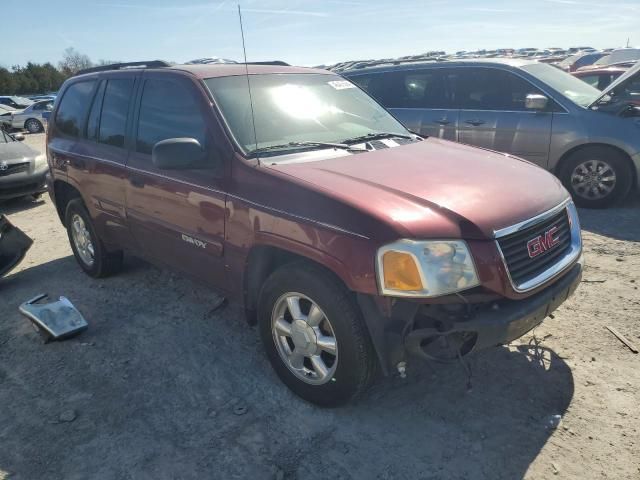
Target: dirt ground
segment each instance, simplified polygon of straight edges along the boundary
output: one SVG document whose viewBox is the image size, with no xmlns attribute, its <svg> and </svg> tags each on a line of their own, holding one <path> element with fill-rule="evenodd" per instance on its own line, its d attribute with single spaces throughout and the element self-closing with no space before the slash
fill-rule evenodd
<svg viewBox="0 0 640 480">
<path fill-rule="evenodd" d="M 460 365 L 409 364 L 409 378 L 380 378 L 359 404 L 325 411 L 298 400 L 280 383 L 265 358 L 256 329 L 247 325 L 237 306 L 213 311 L 219 297 L 200 286 L 130 257 L 122 274 L 102 281 L 88 278 L 75 263 L 64 231 L 48 198 L 38 202 L 14 201 L 0 206 L 13 222 L 36 241 L 22 264 L 0 282 L 0 478 L 23 479 L 361 479 L 536 479 L 559 478 L 594 479 L 640 479 L 640 359 L 604 328 L 610 324 L 640 346 L 640 201 L 637 196 L 623 206 L 605 211 L 580 211 L 585 241 L 586 279 L 571 299 L 534 331 L 541 343 L 538 354 L 529 346 L 531 334 L 508 347 L 495 348 L 471 359 L 473 390 L 466 391 L 467 378 Z M 20 303 L 42 292 L 67 296 L 87 318 L 90 329 L 74 339 L 45 345 L 17 309 Z M 42 149 L 44 135 L 31 135 L 26 141 Z M 551 427 L 553 414 L 563 416 L 558 428 Z"/>
</svg>

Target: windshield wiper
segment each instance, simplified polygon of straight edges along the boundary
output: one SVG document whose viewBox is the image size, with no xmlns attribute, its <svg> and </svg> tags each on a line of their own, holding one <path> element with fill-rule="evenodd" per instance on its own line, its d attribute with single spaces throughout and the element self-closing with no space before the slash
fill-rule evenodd
<svg viewBox="0 0 640 480">
<path fill-rule="evenodd" d="M 321 147 L 336 148 L 354 151 L 366 151 L 366 149 L 359 148 L 355 148 L 351 145 L 343 143 L 322 142 L 310 141 L 301 141 L 299 142 L 291 142 L 263 147 L 255 149 L 248 153 L 252 155 L 258 153 L 276 150 L 283 150 L 310 147 Z"/>
<path fill-rule="evenodd" d="M 372 132 L 365 135 L 355 137 L 351 138 L 345 139 L 343 143 L 356 144 L 356 143 L 365 142 L 377 139 L 388 138 L 392 138 L 396 137 L 398 138 L 413 139 L 415 138 L 409 135 L 389 132 Z"/>
</svg>

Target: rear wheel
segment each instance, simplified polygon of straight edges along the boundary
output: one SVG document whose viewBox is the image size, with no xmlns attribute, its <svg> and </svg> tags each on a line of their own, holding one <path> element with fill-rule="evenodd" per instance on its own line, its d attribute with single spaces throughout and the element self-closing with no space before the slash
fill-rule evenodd
<svg viewBox="0 0 640 480">
<path fill-rule="evenodd" d="M 70 201 L 66 209 L 65 222 L 69 239 L 75 258 L 85 273 L 94 278 L 105 277 L 118 272 L 122 268 L 123 251 L 108 251 L 96 233 L 90 216 L 81 199 L 77 198 Z"/>
<path fill-rule="evenodd" d="M 30 133 L 38 133 L 42 131 L 43 127 L 41 123 L 36 119 L 28 119 L 25 123 L 25 127 L 29 132 Z"/>
<path fill-rule="evenodd" d="M 560 177 L 565 187 L 569 190 L 578 206 L 589 208 L 605 208 L 626 197 L 632 185 L 632 171 L 628 161 L 622 153 L 609 147 L 594 146 L 582 149 L 571 154 L 561 170 Z"/>
<path fill-rule="evenodd" d="M 346 403 L 362 394 L 372 381 L 376 370 L 375 354 L 359 310 L 348 292 L 331 275 L 319 268 L 306 263 L 297 263 L 282 267 L 272 274 L 264 284 L 259 299 L 258 312 L 261 337 L 271 364 L 282 381 L 296 394 L 306 400 L 321 406 L 336 406 Z"/>
</svg>

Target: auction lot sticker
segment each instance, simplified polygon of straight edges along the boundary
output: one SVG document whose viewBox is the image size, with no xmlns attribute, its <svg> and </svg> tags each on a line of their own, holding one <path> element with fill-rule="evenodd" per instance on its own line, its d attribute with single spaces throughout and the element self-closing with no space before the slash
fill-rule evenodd
<svg viewBox="0 0 640 480">
<path fill-rule="evenodd" d="M 337 90 L 349 89 L 350 88 L 355 88 L 355 85 L 350 82 L 346 80 L 338 80 L 334 81 L 329 81 L 328 84 Z"/>
</svg>

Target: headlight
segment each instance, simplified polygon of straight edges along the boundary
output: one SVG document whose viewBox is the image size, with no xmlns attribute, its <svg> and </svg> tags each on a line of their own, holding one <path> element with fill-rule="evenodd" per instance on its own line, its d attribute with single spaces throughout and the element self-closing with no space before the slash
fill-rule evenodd
<svg viewBox="0 0 640 480">
<path fill-rule="evenodd" d="M 380 290 L 383 295 L 409 297 L 433 297 L 452 293 L 474 287 L 480 284 L 469 250 L 465 242 L 460 240 L 417 241 L 409 240 L 402 240 L 382 247 L 377 251 L 377 273 Z"/>
<path fill-rule="evenodd" d="M 47 165 L 47 160 L 45 155 L 43 154 L 39 155 L 35 158 L 35 169 L 39 169 Z"/>
</svg>

